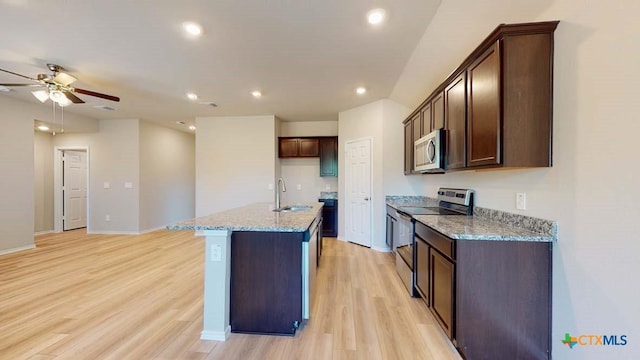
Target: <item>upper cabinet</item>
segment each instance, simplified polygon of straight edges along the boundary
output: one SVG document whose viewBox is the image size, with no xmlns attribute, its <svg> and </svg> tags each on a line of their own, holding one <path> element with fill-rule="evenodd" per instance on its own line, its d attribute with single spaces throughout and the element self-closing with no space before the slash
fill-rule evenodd
<svg viewBox="0 0 640 360">
<path fill-rule="evenodd" d="M 484 40 L 448 78 L 405 120 L 405 124 L 415 118 L 416 113 L 421 114 L 423 133 L 442 128 L 446 129 L 445 170 L 459 170 L 504 167 L 550 167 L 552 163 L 552 106 L 553 84 L 553 34 L 558 24 L 557 20 L 548 22 L 500 25 Z M 410 148 L 405 143 L 405 152 Z"/>
<path fill-rule="evenodd" d="M 320 177 L 338 177 L 338 137 L 299 137 L 295 138 L 289 137 L 278 137 L 278 154 L 279 158 L 301 158 L 320 157 Z"/>
<path fill-rule="evenodd" d="M 338 177 L 338 144 L 337 137 L 327 137 L 325 138 L 320 138 L 319 141 L 320 170 L 320 177 Z"/>
<path fill-rule="evenodd" d="M 319 157 L 319 138 L 279 138 L 279 158 L 296 157 Z"/>
</svg>

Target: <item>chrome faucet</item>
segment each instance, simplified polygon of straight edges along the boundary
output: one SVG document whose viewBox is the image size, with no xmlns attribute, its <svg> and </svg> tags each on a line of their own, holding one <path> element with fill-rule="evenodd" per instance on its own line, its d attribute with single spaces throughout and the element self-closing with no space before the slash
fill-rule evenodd
<svg viewBox="0 0 640 360">
<path fill-rule="evenodd" d="M 275 205 L 276 209 L 280 209 L 280 190 L 281 188 L 282 192 L 286 192 L 286 188 L 285 181 L 282 179 L 284 178 L 279 178 L 278 181 L 276 191 L 276 203 Z M 280 185 L 281 183 L 281 187 L 280 189 Z"/>
</svg>

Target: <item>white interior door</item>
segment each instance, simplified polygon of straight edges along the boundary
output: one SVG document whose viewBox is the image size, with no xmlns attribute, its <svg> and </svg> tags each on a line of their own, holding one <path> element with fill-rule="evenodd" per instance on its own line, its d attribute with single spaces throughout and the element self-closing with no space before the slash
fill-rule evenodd
<svg viewBox="0 0 640 360">
<path fill-rule="evenodd" d="M 347 142 L 345 147 L 346 159 L 345 177 L 346 193 L 346 207 L 345 212 L 347 240 L 364 246 L 371 247 L 372 202 L 371 197 L 372 180 L 371 169 L 372 139 L 365 139 Z"/>
<path fill-rule="evenodd" d="M 87 217 L 86 205 L 87 201 L 87 158 L 86 151 L 66 150 L 63 155 L 63 229 L 68 230 L 86 227 Z"/>
</svg>

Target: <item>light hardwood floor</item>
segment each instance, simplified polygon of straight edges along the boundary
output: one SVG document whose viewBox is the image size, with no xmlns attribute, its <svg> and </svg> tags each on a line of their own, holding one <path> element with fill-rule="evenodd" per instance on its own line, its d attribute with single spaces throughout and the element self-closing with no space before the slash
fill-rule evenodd
<svg viewBox="0 0 640 360">
<path fill-rule="evenodd" d="M 318 273 L 317 287 L 309 323 L 293 337 L 232 334 L 227 342 L 204 341 L 199 339 L 202 323 L 203 264 L 204 240 L 184 231 L 158 231 L 140 236 L 88 235 L 82 230 L 41 236 L 36 239 L 36 249 L 0 257 L 0 359 L 303 359 L 460 359 L 420 299 L 411 298 L 396 275 L 393 256 L 327 237 Z"/>
</svg>

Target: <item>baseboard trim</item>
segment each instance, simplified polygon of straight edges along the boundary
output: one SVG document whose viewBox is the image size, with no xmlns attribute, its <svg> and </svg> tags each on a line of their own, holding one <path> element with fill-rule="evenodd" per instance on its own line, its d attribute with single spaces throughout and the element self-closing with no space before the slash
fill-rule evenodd
<svg viewBox="0 0 640 360">
<path fill-rule="evenodd" d="M 224 331 L 211 331 L 203 330 L 201 333 L 201 340 L 226 341 L 228 338 L 230 334 L 230 330 L 232 329 L 228 325 Z"/>
<path fill-rule="evenodd" d="M 44 231 L 36 232 L 35 231 L 34 236 L 38 236 L 43 235 L 54 233 L 54 230 L 48 230 Z"/>
<path fill-rule="evenodd" d="M 166 225 L 162 225 L 164 226 L 161 226 L 149 229 L 143 230 L 140 233 L 139 231 L 139 235 L 145 234 L 147 233 L 154 232 L 160 230 L 166 230 Z"/>
<path fill-rule="evenodd" d="M 371 249 L 380 252 L 392 252 L 390 251 L 392 250 L 387 247 L 382 247 L 372 246 Z"/>
<path fill-rule="evenodd" d="M 30 245 L 21 247 L 14 248 L 0 251 L 0 256 L 14 253 L 22 251 L 31 250 L 36 248 L 35 243 L 34 245 Z"/>
<path fill-rule="evenodd" d="M 87 234 L 96 235 L 140 235 L 140 233 L 136 232 L 113 231 L 91 231 L 87 230 Z"/>
</svg>

